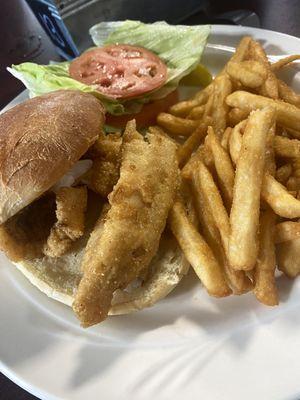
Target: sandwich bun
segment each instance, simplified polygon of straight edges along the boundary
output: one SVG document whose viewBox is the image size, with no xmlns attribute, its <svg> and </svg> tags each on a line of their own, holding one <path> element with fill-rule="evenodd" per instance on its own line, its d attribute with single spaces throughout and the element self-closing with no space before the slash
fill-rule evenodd
<svg viewBox="0 0 300 400">
<path fill-rule="evenodd" d="M 0 116 L 0 225 L 36 199 L 54 185 L 80 158 L 84 154 L 97 138 L 104 123 L 105 110 L 101 103 L 93 96 L 79 91 L 69 90 L 61 90 L 30 99 L 14 107 Z"/>
</svg>

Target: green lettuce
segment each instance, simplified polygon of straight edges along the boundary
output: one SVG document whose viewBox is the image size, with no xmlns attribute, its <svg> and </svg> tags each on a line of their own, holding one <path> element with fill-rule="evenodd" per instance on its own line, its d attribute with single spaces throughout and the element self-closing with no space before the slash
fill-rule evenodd
<svg viewBox="0 0 300 400">
<path fill-rule="evenodd" d="M 90 33 L 96 46 L 101 46 L 105 44 L 124 43 L 144 47 L 157 54 L 165 63 L 168 69 L 167 79 L 164 85 L 160 88 L 147 94 L 134 99 L 125 101 L 115 100 L 101 94 L 91 85 L 86 85 L 69 77 L 68 71 L 70 62 L 66 62 L 48 65 L 40 65 L 32 63 L 25 63 L 7 68 L 14 76 L 21 80 L 29 90 L 31 97 L 59 89 L 75 89 L 90 93 L 101 100 L 109 113 L 116 115 L 139 112 L 144 103 L 164 97 L 176 89 L 181 78 L 189 73 L 198 65 L 210 31 L 210 27 L 206 25 L 200 26 L 173 26 L 163 22 L 158 22 L 151 24 L 147 24 L 137 21 L 128 20 L 121 22 L 102 22 L 90 28 Z"/>
</svg>

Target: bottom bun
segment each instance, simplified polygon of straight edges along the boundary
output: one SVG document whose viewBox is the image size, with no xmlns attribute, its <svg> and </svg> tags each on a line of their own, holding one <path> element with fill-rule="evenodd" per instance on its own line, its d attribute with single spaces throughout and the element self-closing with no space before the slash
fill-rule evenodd
<svg viewBox="0 0 300 400">
<path fill-rule="evenodd" d="M 185 258 L 176 241 L 169 233 L 165 232 L 162 236 L 159 249 L 156 255 L 153 259 L 150 265 L 146 280 L 136 288 L 135 281 L 124 290 L 117 290 L 114 295 L 109 315 L 127 314 L 153 305 L 158 301 L 168 295 L 181 279 L 188 271 L 189 265 Z M 58 258 L 45 257 L 31 260 L 24 260 L 14 264 L 34 286 L 51 298 L 72 307 L 72 305 L 77 288 L 82 276 L 80 267 L 81 261 L 88 238 L 88 233 L 76 243 L 76 245 L 71 252 Z"/>
</svg>

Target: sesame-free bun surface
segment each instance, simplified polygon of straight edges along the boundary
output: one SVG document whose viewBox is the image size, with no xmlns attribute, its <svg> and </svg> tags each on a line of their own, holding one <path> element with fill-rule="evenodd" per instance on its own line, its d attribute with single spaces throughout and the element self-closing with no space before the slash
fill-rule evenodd
<svg viewBox="0 0 300 400">
<path fill-rule="evenodd" d="M 105 110 L 100 102 L 91 95 L 72 90 L 60 90 L 28 100 L 0 115 L 0 224 L 1 224 L 29 204 L 56 183 L 80 158 L 97 138 L 104 123 Z"/>
<path fill-rule="evenodd" d="M 169 294 L 187 272 L 189 265 L 186 260 L 176 241 L 169 233 L 165 232 L 162 236 L 158 252 L 152 261 L 149 267 L 149 273 L 143 285 L 133 285 L 127 291 L 117 290 L 114 295 L 112 305 L 109 315 L 125 314 L 146 308 L 151 306 Z M 72 307 L 72 305 L 77 288 L 82 276 L 82 272 L 80 266 L 89 233 L 86 233 L 76 244 L 70 252 L 58 258 L 43 257 L 31 260 L 24 260 L 15 264 L 20 271 L 27 277 L 32 284 L 51 298 Z"/>
</svg>

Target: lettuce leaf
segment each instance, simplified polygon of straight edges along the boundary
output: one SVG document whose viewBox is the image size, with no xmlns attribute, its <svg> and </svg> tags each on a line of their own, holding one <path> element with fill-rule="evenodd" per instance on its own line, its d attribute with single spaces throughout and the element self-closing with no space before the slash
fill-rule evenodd
<svg viewBox="0 0 300 400">
<path fill-rule="evenodd" d="M 189 73 L 198 65 L 210 31 L 210 27 L 206 25 L 198 26 L 175 26 L 169 25 L 165 22 L 158 22 L 151 24 L 147 24 L 137 21 L 128 20 L 120 22 L 102 22 L 90 28 L 90 33 L 95 44 L 100 47 L 106 44 L 123 43 L 145 47 L 155 53 L 166 63 L 168 70 L 167 80 L 162 87 L 138 98 L 125 101 L 115 100 L 101 94 L 92 86 L 87 85 L 70 78 L 68 72 L 69 62 L 47 65 L 40 65 L 32 63 L 25 63 L 7 68 L 12 74 L 23 82 L 30 92 L 30 97 L 35 96 L 55 90 L 64 89 L 75 89 L 90 93 L 101 100 L 109 113 L 116 115 L 139 112 L 144 103 L 164 97 L 176 89 L 181 78 Z"/>
</svg>

